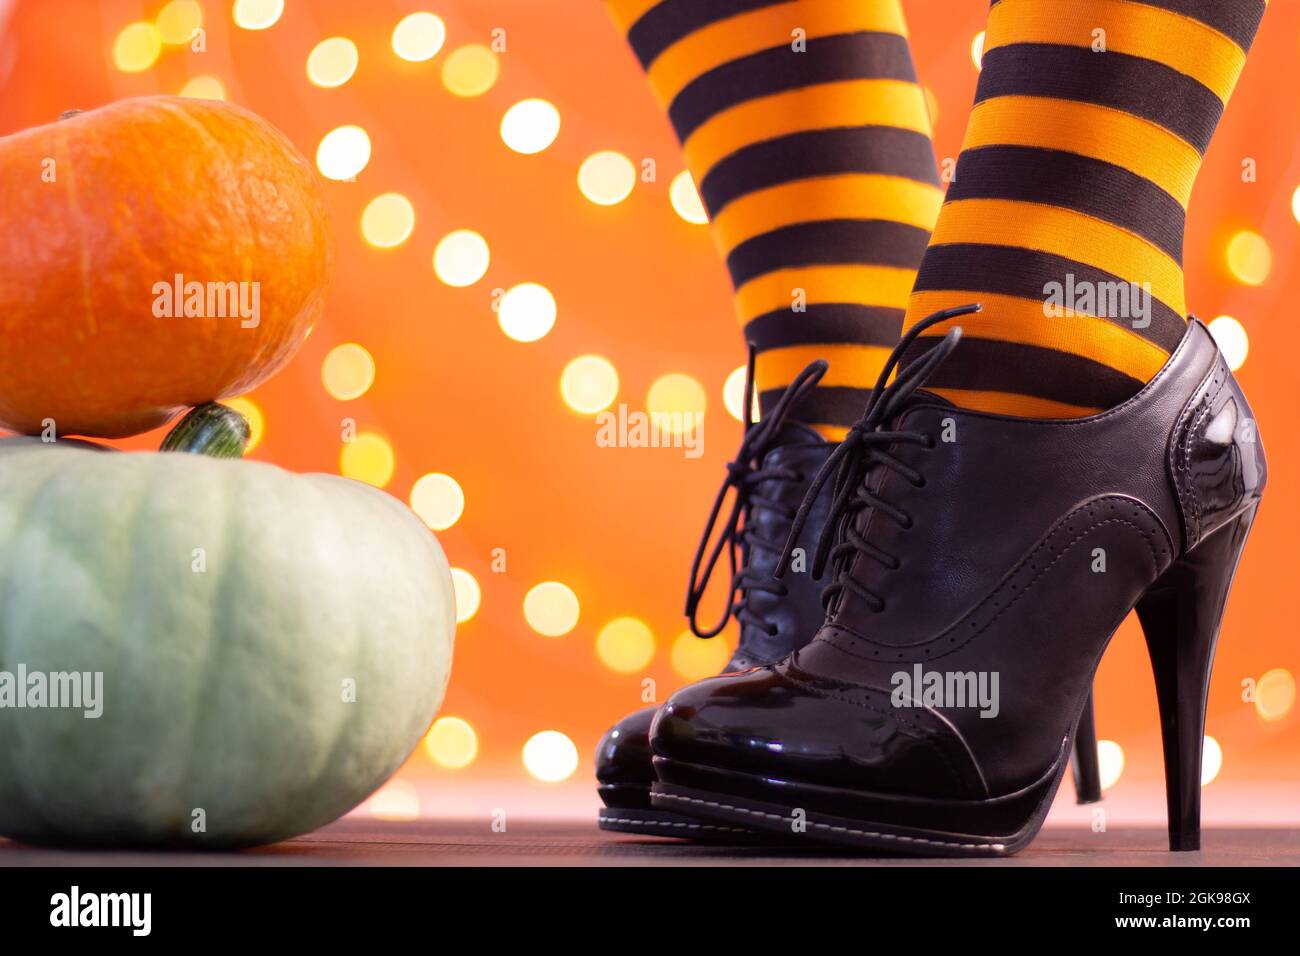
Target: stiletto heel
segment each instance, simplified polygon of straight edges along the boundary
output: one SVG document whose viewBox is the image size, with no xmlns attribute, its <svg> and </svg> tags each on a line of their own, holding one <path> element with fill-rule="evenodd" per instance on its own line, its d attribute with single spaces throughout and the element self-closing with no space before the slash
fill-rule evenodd
<svg viewBox="0 0 1300 956">
<path fill-rule="evenodd" d="M 1145 635 L 1156 682 L 1164 754 L 1170 850 L 1189 851 L 1200 849 L 1200 800 L 1203 736 L 1209 681 L 1220 624 L 1233 577 L 1258 505 L 1251 506 L 1174 563 L 1149 589 L 1135 607 Z"/>
<path fill-rule="evenodd" d="M 1102 798 L 1094 707 L 1094 693 L 1090 692 L 1082 710 L 1075 735 L 1072 764 L 1077 803 L 1082 805 L 1099 802 Z"/>
</svg>

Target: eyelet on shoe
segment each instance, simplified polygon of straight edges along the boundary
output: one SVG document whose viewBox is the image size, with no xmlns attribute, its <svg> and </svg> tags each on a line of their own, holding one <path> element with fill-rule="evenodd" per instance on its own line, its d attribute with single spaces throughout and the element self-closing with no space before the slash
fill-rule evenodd
<svg viewBox="0 0 1300 956">
<path fill-rule="evenodd" d="M 927 482 L 924 476 L 920 476 L 918 480 L 912 482 L 914 487 L 919 489 L 925 487 Z"/>
</svg>

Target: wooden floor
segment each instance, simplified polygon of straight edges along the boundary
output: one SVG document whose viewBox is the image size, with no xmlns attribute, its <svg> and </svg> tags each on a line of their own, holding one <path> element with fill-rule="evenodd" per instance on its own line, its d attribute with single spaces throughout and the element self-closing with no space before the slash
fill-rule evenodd
<svg viewBox="0 0 1300 956">
<path fill-rule="evenodd" d="M 259 849 L 234 853 L 185 853 L 96 852 L 40 849 L 0 840 L 0 866 L 286 866 L 309 865 L 489 866 L 646 866 L 717 865 L 998 866 L 1300 866 L 1300 830 L 1271 828 L 1210 830 L 1205 833 L 1202 852 L 1169 854 L 1162 829 L 1116 829 L 1102 834 L 1079 828 L 1046 828 L 1026 851 L 1006 861 L 968 861 L 871 858 L 830 849 L 786 849 L 764 846 L 706 845 L 677 840 L 606 833 L 585 822 L 510 821 L 507 833 L 493 832 L 488 821 L 426 821 L 399 823 L 346 819 L 302 837 Z"/>
</svg>

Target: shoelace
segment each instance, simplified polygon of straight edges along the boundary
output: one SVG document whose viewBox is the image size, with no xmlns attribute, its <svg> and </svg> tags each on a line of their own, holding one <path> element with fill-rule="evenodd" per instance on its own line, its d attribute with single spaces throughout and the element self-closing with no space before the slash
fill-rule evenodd
<svg viewBox="0 0 1300 956">
<path fill-rule="evenodd" d="M 901 566 L 899 560 L 863 537 L 854 527 L 856 514 L 869 506 L 906 529 L 912 526 L 912 517 L 870 490 L 868 478 L 877 466 L 892 470 L 919 488 L 926 483 L 923 475 L 884 450 L 893 444 L 914 444 L 933 449 L 934 437 L 917 431 L 890 431 L 883 428 L 905 402 L 949 356 L 960 341 L 961 327 L 954 327 L 934 346 L 888 381 L 909 346 L 925 330 L 938 323 L 980 310 L 980 305 L 974 304 L 933 313 L 910 328 L 893 350 L 869 396 L 863 414 L 819 470 L 798 509 L 774 576 L 782 578 L 813 506 L 824 484 L 834 476 L 833 499 L 810 569 L 815 578 L 821 576 L 829 560 L 832 570 L 831 582 L 822 591 L 822 606 L 829 611 L 838 595 L 847 590 L 857 593 L 875 612 L 884 609 L 884 599 L 848 575 L 854 554 L 866 555 L 891 571 Z"/>
<path fill-rule="evenodd" d="M 792 468 L 761 467 L 762 459 L 771 448 L 795 405 L 818 384 L 829 366 L 823 359 L 810 363 L 787 388 L 773 409 L 760 423 L 752 420 L 756 350 L 750 345 L 744 393 L 744 436 L 735 459 L 728 464 L 726 477 L 717 494 L 692 564 L 685 610 L 691 631 L 698 637 L 709 638 L 721 633 L 733 615 L 742 624 L 749 623 L 772 635 L 777 629 L 749 607 L 749 596 L 760 591 L 784 595 L 786 586 L 768 577 L 760 579 L 739 566 L 740 544 L 781 554 L 782 544 L 765 540 L 747 526 L 741 529 L 740 520 L 750 507 L 776 510 L 788 521 L 796 515 L 786 506 L 756 491 L 764 481 L 800 481 L 804 477 Z M 728 552 L 731 575 L 730 589 L 721 619 L 712 627 L 704 630 L 698 622 L 699 606 L 723 549 Z M 711 552 L 707 548 L 728 494 L 734 488 L 735 493 L 731 509 Z"/>
</svg>

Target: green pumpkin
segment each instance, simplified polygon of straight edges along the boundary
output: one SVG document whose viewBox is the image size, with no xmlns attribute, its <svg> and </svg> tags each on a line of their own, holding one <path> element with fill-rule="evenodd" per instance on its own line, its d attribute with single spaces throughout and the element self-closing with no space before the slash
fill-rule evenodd
<svg viewBox="0 0 1300 956">
<path fill-rule="evenodd" d="M 434 536 L 406 507 L 380 490 L 333 475 L 294 475 L 271 465 L 181 453 L 118 453 L 78 443 L 15 438 L 0 442 L 0 674 L 102 673 L 102 715 L 88 719 L 83 709 L 0 706 L 0 836 L 38 843 L 245 846 L 275 841 L 320 827 L 358 804 L 393 774 L 421 739 L 442 701 L 450 670 L 455 623 L 453 590 L 446 559 Z"/>
</svg>

